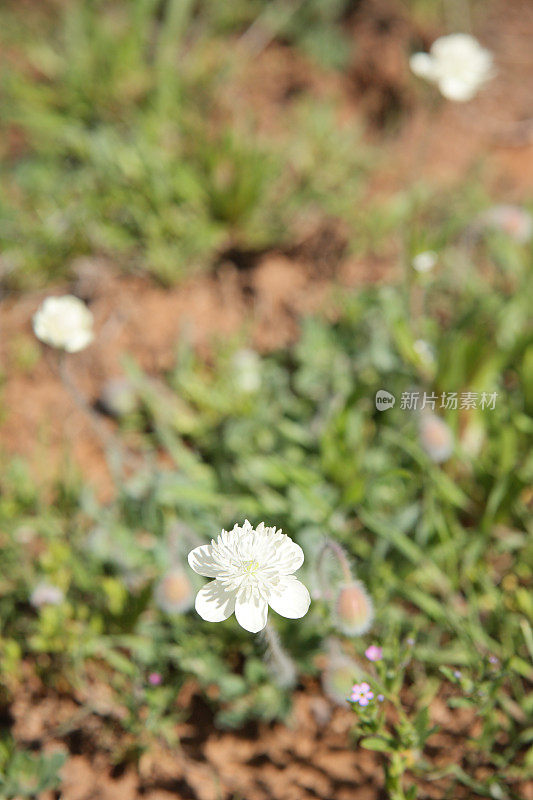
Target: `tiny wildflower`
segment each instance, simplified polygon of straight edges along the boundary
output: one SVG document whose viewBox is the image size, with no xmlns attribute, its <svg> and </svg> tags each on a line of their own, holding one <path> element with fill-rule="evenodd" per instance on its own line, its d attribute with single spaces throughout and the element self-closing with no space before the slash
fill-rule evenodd
<svg viewBox="0 0 533 800">
<path fill-rule="evenodd" d="M 377 697 L 378 702 L 383 702 L 385 698 L 383 694 L 378 694 Z"/>
<path fill-rule="evenodd" d="M 357 703 L 363 707 L 368 706 L 370 701 L 375 696 L 367 682 L 363 682 L 359 684 L 355 684 L 352 688 L 352 692 L 350 698 L 351 701 Z"/>
<path fill-rule="evenodd" d="M 149 674 L 148 679 L 149 684 L 153 686 L 157 686 L 161 684 L 162 682 L 162 677 L 160 673 L 156 672 L 153 672 Z"/>
<path fill-rule="evenodd" d="M 246 630 L 255 634 L 266 627 L 269 606 L 280 615 L 292 619 L 302 618 L 307 612 L 310 604 L 309 590 L 293 574 L 304 562 L 304 554 L 301 547 L 275 527 L 267 527 L 261 522 L 255 530 L 247 519 L 242 526 L 236 524 L 231 531 L 222 531 L 217 540 L 193 549 L 188 556 L 189 564 L 196 573 L 214 579 L 203 587 L 197 595 L 195 605 L 198 614 L 206 621 L 219 622 L 227 619 L 234 611 L 238 623 Z"/>
<path fill-rule="evenodd" d="M 372 601 L 361 581 L 353 581 L 341 586 L 337 595 L 334 607 L 334 621 L 337 628 L 347 636 L 361 635 L 370 629 L 374 616 L 374 611 Z"/>
<path fill-rule="evenodd" d="M 181 567 L 177 567 L 168 571 L 162 578 L 155 591 L 155 599 L 160 609 L 167 613 L 183 613 L 187 611 L 192 607 L 193 601 L 193 588 L 189 579 Z"/>
<path fill-rule="evenodd" d="M 109 379 L 103 386 L 99 398 L 99 403 L 108 414 L 114 417 L 122 417 L 132 413 L 136 410 L 139 404 L 137 395 L 134 387 L 128 379 L 124 377 L 117 377 Z"/>
<path fill-rule="evenodd" d="M 64 594 L 61 589 L 42 580 L 33 590 L 30 597 L 30 603 L 36 608 L 40 608 L 47 605 L 60 605 L 64 599 Z"/>
<path fill-rule="evenodd" d="M 477 92 L 494 74 L 492 54 L 480 45 L 474 37 L 463 33 L 456 33 L 438 38 L 432 45 L 429 53 L 419 52 L 412 55 L 410 59 L 410 67 L 414 74 L 436 84 L 443 97 L 458 102 L 464 102 L 473 98 Z"/>
<path fill-rule="evenodd" d="M 411 263 L 414 270 L 420 273 L 425 273 L 431 271 L 436 265 L 438 257 L 436 251 L 423 251 L 414 256 Z"/>
<path fill-rule="evenodd" d="M 51 346 L 72 353 L 82 350 L 92 342 L 94 337 L 93 328 L 93 315 L 86 305 L 78 298 L 72 295 L 66 295 L 61 297 L 49 297 L 45 299 L 33 317 L 33 326 L 34 332 L 38 339 Z"/>
<path fill-rule="evenodd" d="M 365 655 L 368 660 L 374 662 L 380 661 L 383 655 L 383 651 L 381 647 L 376 645 L 371 645 L 365 650 Z"/>
<path fill-rule="evenodd" d="M 494 655 L 490 655 L 488 660 L 491 665 L 499 665 L 499 659 L 495 656 Z"/>
<path fill-rule="evenodd" d="M 460 679 L 462 678 L 462 672 L 459 670 L 454 670 L 453 674 L 455 678 Z"/>
</svg>

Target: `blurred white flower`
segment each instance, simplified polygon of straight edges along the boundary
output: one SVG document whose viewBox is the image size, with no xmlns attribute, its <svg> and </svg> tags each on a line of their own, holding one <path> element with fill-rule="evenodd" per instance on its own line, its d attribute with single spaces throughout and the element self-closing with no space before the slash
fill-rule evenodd
<svg viewBox="0 0 533 800">
<path fill-rule="evenodd" d="M 193 604 L 193 588 L 189 579 L 181 567 L 177 567 L 168 571 L 162 578 L 156 589 L 155 594 L 156 601 L 159 607 L 167 613 L 183 613 L 189 610 Z"/>
<path fill-rule="evenodd" d="M 448 425 L 439 417 L 435 414 L 431 413 L 424 413 L 421 418 L 420 423 L 420 439 L 423 448 L 433 462 L 437 463 L 441 463 L 447 460 L 452 454 L 454 445 L 452 432 Z"/>
<path fill-rule="evenodd" d="M 436 265 L 438 256 L 436 252 L 432 251 L 423 251 L 414 256 L 412 260 L 412 266 L 418 273 L 425 273 L 431 271 Z"/>
<path fill-rule="evenodd" d="M 64 594 L 61 589 L 42 580 L 33 590 L 30 597 L 30 602 L 36 609 L 46 605 L 58 605 L 62 603 L 64 599 Z"/>
<path fill-rule="evenodd" d="M 67 295 L 60 297 L 47 297 L 33 317 L 33 328 L 36 336 L 45 343 L 53 347 L 59 348 L 71 353 L 80 351 L 89 345 L 93 340 L 93 315 L 84 303 L 78 298 L 72 295 Z"/>
<path fill-rule="evenodd" d="M 506 234 L 517 242 L 523 244 L 527 242 L 531 239 L 533 232 L 533 219 L 530 213 L 518 206 L 510 205 L 497 205 L 487 211 L 482 217 L 482 221 L 486 225 L 499 230 Z"/>
<path fill-rule="evenodd" d="M 197 612 L 205 621 L 216 622 L 226 620 L 234 611 L 238 622 L 244 629 L 254 633 L 266 627 L 269 606 L 282 616 L 293 619 L 300 618 L 306 614 L 310 604 L 309 590 L 292 574 L 303 564 L 304 554 L 300 546 L 274 527 L 267 527 L 261 522 L 255 530 L 247 519 L 242 526 L 236 524 L 231 531 L 222 531 L 217 540 L 193 549 L 188 556 L 190 566 L 196 573 L 214 579 L 203 587 L 197 594 L 195 605 Z"/>
<path fill-rule="evenodd" d="M 261 370 L 260 372 L 261 361 L 260 357 L 254 350 L 248 349 L 241 349 L 236 352 L 233 357 L 233 368 L 236 385 L 243 393 L 250 394 L 257 392 L 261 387 Z"/>
<path fill-rule="evenodd" d="M 438 38 L 431 46 L 429 54 L 421 52 L 413 54 L 410 59 L 410 67 L 416 75 L 436 84 L 444 97 L 451 100 L 462 102 L 472 99 L 482 85 L 494 75 L 493 58 L 491 53 L 480 45 L 476 39 L 468 34 L 456 33 Z"/>
</svg>

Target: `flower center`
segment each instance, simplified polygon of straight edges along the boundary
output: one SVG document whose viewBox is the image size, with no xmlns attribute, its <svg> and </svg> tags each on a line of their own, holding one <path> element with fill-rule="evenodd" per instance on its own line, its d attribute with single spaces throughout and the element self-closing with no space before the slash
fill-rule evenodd
<svg viewBox="0 0 533 800">
<path fill-rule="evenodd" d="M 243 562 L 243 568 L 245 573 L 252 575 L 256 573 L 259 567 L 259 563 L 255 560 Z"/>
</svg>

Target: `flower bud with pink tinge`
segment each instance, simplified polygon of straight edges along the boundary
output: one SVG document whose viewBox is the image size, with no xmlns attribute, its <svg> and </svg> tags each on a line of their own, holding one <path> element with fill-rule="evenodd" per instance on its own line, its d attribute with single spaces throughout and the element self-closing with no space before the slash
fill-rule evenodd
<svg viewBox="0 0 533 800">
<path fill-rule="evenodd" d="M 344 653 L 336 640 L 331 640 L 328 644 L 328 657 L 327 664 L 322 674 L 322 684 L 325 693 L 332 702 L 341 706 L 345 706 L 355 682 L 363 678 L 363 673 L 359 664 Z"/>
<path fill-rule="evenodd" d="M 167 613 L 183 613 L 189 610 L 193 606 L 194 600 L 194 593 L 192 585 L 186 574 L 179 566 L 167 572 L 162 578 L 156 589 L 155 596 L 158 606 Z"/>
<path fill-rule="evenodd" d="M 345 635 L 350 636 L 360 635 L 368 631 L 372 623 L 374 616 L 373 604 L 362 583 L 355 580 L 349 583 L 341 584 L 334 605 L 334 619 L 336 627 Z"/>
<path fill-rule="evenodd" d="M 453 451 L 453 435 L 451 430 L 447 424 L 438 416 L 432 413 L 423 416 L 420 422 L 420 440 L 423 448 L 431 460 L 436 463 L 441 463 L 449 459 Z"/>
</svg>

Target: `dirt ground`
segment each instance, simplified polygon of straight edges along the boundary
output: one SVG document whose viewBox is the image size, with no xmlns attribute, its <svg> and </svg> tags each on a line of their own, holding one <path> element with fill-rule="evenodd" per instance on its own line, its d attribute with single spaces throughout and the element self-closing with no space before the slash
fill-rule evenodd
<svg viewBox="0 0 533 800">
<path fill-rule="evenodd" d="M 288 253 L 269 252 L 244 271 L 229 261 L 210 274 L 192 278 L 169 291 L 142 277 L 119 274 L 111 263 L 84 258 L 73 265 L 74 282 L 50 287 L 46 292 L 5 296 L 0 305 L 0 357 L 4 372 L 3 401 L 6 412 L 0 432 L 0 448 L 7 456 L 22 455 L 45 483 L 58 471 L 68 446 L 81 472 L 105 500 L 110 485 L 99 438 L 60 382 L 52 353 L 42 353 L 28 366 L 22 366 L 20 353 L 32 339 L 31 318 L 45 294 L 74 292 L 88 301 L 101 334 L 90 348 L 68 360 L 72 379 L 95 400 L 106 380 L 121 373 L 121 355 L 132 352 L 144 369 L 155 376 L 172 364 L 179 336 L 187 335 L 205 353 L 213 336 L 230 336 L 246 329 L 248 342 L 262 351 L 276 348 L 297 338 L 300 316 L 315 310 L 334 313 L 335 286 L 352 287 L 393 279 L 397 268 L 394 257 L 359 260 L 343 256 L 342 231 L 318 221 Z M 428 112 L 408 75 L 405 52 L 414 35 L 401 4 L 390 0 L 368 0 L 360 4 L 348 28 L 361 44 L 346 74 L 333 76 L 311 66 L 304 58 L 278 44 L 270 44 L 227 89 L 227 101 L 254 111 L 263 129 L 274 134 L 295 86 L 305 85 L 315 93 L 339 96 L 345 119 L 366 120 L 371 136 L 380 137 L 389 154 L 368 192 L 374 197 L 386 196 L 407 184 L 415 174 L 451 184 L 474 164 L 480 164 L 488 188 L 500 202 L 519 202 L 531 194 L 533 183 L 533 96 L 524 76 L 533 74 L 533 4 L 527 0 L 495 0 L 476 35 L 495 53 L 499 74 L 467 108 L 447 102 Z M 239 733 L 215 730 L 209 710 L 192 691 L 194 712 L 181 728 L 179 753 L 163 750 L 142 757 L 139 769 L 109 765 L 106 737 L 113 728 L 113 709 L 78 720 L 83 711 L 83 699 L 50 694 L 29 674 L 26 689 L 10 709 L 16 739 L 30 746 L 67 747 L 71 756 L 64 770 L 63 800 L 157 799 L 228 800 L 233 797 L 251 800 L 377 800 L 384 797 L 377 754 L 346 748 L 352 717 L 348 711 L 332 708 L 317 686 L 310 684 L 297 693 L 292 716 L 287 725 L 254 725 Z M 465 758 L 467 738 L 475 734 L 470 717 L 447 712 L 444 700 L 437 701 L 431 711 L 443 728 L 430 748 L 433 762 L 444 765 Z M 394 137 L 383 131 L 384 119 L 397 108 L 409 111 Z M 423 786 L 421 797 L 442 798 L 446 796 L 445 781 Z M 439 31 L 418 31 L 419 42 L 427 46 Z M 525 800 L 533 798 L 532 787 L 520 788 Z"/>
<path fill-rule="evenodd" d="M 295 695 L 292 713 L 286 724 L 250 724 L 236 732 L 215 729 L 211 710 L 197 694 L 193 683 L 185 685 L 178 699 L 179 708 L 191 712 L 188 720 L 177 726 L 180 748 L 152 747 L 140 759 L 138 768 L 125 761 L 110 767 L 110 753 L 119 741 L 126 752 L 129 741 L 116 722 L 126 712 L 111 701 L 107 687 L 99 684 L 73 696 L 45 691 L 29 671 L 27 692 L 15 701 L 11 709 L 14 735 L 19 742 L 48 752 L 68 749 L 71 755 L 64 768 L 61 793 L 47 792 L 41 800 L 93 800 L 136 800 L 141 797 L 151 800 L 227 800 L 241 798 L 254 800 L 386 800 L 379 754 L 348 747 L 353 720 L 352 712 L 331 705 L 314 682 L 305 685 Z M 480 733 L 473 710 L 448 708 L 443 696 L 432 701 L 431 722 L 443 728 L 428 742 L 428 755 L 436 769 L 444 771 L 451 765 L 461 765 L 471 777 L 481 780 L 490 774 L 488 767 L 479 761 L 479 754 L 469 749 L 469 740 Z M 429 782 L 419 782 L 420 797 L 437 800 L 449 797 L 449 779 L 443 778 Z M 524 800 L 533 799 L 533 786 L 509 786 Z M 472 797 L 469 789 L 454 788 L 453 800 Z"/>
</svg>

